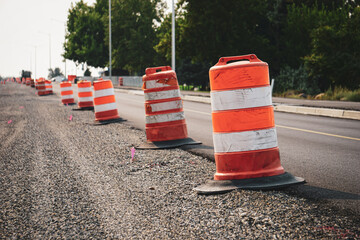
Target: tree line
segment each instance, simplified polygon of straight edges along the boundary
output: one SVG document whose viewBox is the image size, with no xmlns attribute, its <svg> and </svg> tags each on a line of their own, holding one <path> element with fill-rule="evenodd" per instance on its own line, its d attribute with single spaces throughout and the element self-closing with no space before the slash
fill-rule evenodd
<svg viewBox="0 0 360 240">
<path fill-rule="evenodd" d="M 297 89 L 309 94 L 315 94 L 338 86 L 354 90 L 360 88 L 360 3 L 355 0 L 191 0 L 179 0 L 176 9 L 176 71 L 180 83 L 193 84 L 205 89 L 209 87 L 208 70 L 223 56 L 243 55 L 253 53 L 269 64 L 271 78 L 275 79 L 275 91 L 280 92 L 290 89 Z M 112 12 L 112 61 L 113 75 L 143 75 L 146 67 L 164 65 L 171 63 L 171 13 L 165 13 L 165 0 L 113 0 L 111 8 Z M 95 4 L 90 6 L 80 0 L 69 9 L 64 57 L 89 66 L 105 68 L 109 64 L 108 45 L 109 36 L 108 9 L 108 0 L 97 0 Z"/>
</svg>

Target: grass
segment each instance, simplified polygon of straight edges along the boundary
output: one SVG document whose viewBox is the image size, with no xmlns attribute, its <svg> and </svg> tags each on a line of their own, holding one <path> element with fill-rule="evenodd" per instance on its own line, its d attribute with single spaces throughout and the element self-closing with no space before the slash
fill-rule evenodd
<svg viewBox="0 0 360 240">
<path fill-rule="evenodd" d="M 321 93 L 316 95 L 308 95 L 303 93 L 303 91 L 299 90 L 288 90 L 282 93 L 273 93 L 273 96 L 278 97 L 301 99 L 331 100 L 346 101 L 360 102 L 360 89 L 353 90 L 349 90 L 345 88 L 341 87 L 335 87 L 333 91 L 330 87 L 325 93 Z M 180 90 L 195 91 L 200 91 L 201 88 L 201 86 L 189 85 L 179 85 L 180 89 Z M 210 92 L 208 91 L 201 91 L 202 92 Z"/>
<path fill-rule="evenodd" d="M 180 90 L 194 91 L 205 92 L 210 92 L 208 91 L 203 91 L 201 90 L 202 88 L 201 84 L 200 86 L 189 85 L 183 84 L 185 85 L 179 85 Z"/>
<path fill-rule="evenodd" d="M 345 88 L 339 87 L 335 87 L 334 90 L 331 90 L 331 88 L 325 92 L 323 96 L 320 98 L 323 100 L 334 100 L 349 101 L 360 102 L 360 89 L 354 90 L 349 90 Z"/>
<path fill-rule="evenodd" d="M 330 87 L 325 93 L 321 93 L 313 96 L 311 95 L 307 95 L 298 90 L 288 90 L 282 93 L 273 93 L 273 96 L 278 97 L 292 98 L 303 99 L 307 99 L 326 100 L 330 100 L 347 101 L 360 102 L 360 89 L 354 90 L 349 90 L 345 88 L 339 87 L 335 87 L 333 91 Z"/>
</svg>

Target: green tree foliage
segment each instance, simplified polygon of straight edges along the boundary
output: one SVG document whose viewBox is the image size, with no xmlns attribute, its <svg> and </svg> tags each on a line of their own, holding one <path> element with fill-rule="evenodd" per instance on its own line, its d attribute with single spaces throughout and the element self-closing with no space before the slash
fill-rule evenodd
<svg viewBox="0 0 360 240">
<path fill-rule="evenodd" d="M 159 11 L 155 8 L 159 4 L 160 0 L 120 0 L 112 2 L 112 27 L 113 67 L 127 70 L 132 74 L 136 73 L 140 74 L 144 73 L 145 68 L 151 66 L 157 55 L 154 49 L 157 41 L 155 29 L 155 23 L 160 22 Z"/>
<path fill-rule="evenodd" d="M 62 76 L 64 75 L 61 71 L 59 67 L 57 67 L 53 69 L 51 68 L 48 69 L 49 72 L 48 77 L 50 79 L 57 76 Z"/>
<path fill-rule="evenodd" d="M 84 73 L 84 76 L 91 76 L 91 72 L 87 67 Z"/>
<path fill-rule="evenodd" d="M 72 60 L 79 64 L 80 63 L 85 63 L 88 65 L 96 67 L 103 67 L 106 65 L 108 57 L 108 52 L 107 47 L 104 41 L 105 35 L 105 29 L 102 12 L 100 7 L 96 8 L 88 5 L 81 0 L 71 7 L 69 10 L 67 25 L 66 41 L 64 45 L 65 50 L 64 57 Z"/>
<path fill-rule="evenodd" d="M 178 0 L 176 12 L 176 47 L 177 71 L 180 83 L 200 85 L 205 89 L 208 84 L 208 70 L 220 57 L 254 53 L 262 60 L 269 63 L 271 79 L 275 77 L 278 91 L 284 91 L 288 88 L 296 88 L 310 94 L 336 86 L 342 86 L 350 89 L 359 88 L 360 20 L 359 2 L 354 0 L 200 0 Z M 171 12 L 165 16 L 163 12 L 165 0 L 118 0 L 112 2 L 112 60 L 113 72 L 124 74 L 128 72 L 141 75 L 147 66 L 169 65 L 171 58 Z M 108 0 L 97 0 L 94 6 L 88 6 L 82 0 L 69 9 L 67 41 L 65 45 L 65 57 L 87 65 L 104 67 L 108 62 Z"/>
<path fill-rule="evenodd" d="M 267 4 L 260 0 L 246 0 L 242 1 L 232 0 L 225 1 L 219 0 L 208 1 L 204 0 L 191 0 L 183 1 L 179 3 L 183 3 L 184 13 L 184 24 L 182 24 L 180 32 L 181 35 L 179 45 L 180 57 L 185 58 L 190 57 L 193 62 L 201 62 L 214 63 L 222 56 L 244 54 L 261 51 L 266 56 L 269 42 L 265 37 L 261 29 L 267 9 Z"/>
<path fill-rule="evenodd" d="M 330 12 L 327 12 L 327 17 L 324 21 L 320 22 L 319 26 L 313 30 L 311 34 L 312 40 L 311 44 L 312 48 L 310 54 L 304 58 L 307 67 L 310 71 L 310 77 L 318 82 L 319 86 L 323 91 L 331 87 L 340 86 L 352 89 L 360 88 L 360 16 L 360 8 L 358 5 L 351 14 L 351 8 L 347 7 Z"/>
</svg>

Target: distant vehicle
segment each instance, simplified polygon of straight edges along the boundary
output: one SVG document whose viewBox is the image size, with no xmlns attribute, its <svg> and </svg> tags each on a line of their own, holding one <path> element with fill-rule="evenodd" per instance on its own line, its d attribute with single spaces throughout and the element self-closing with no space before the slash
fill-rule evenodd
<svg viewBox="0 0 360 240">
<path fill-rule="evenodd" d="M 53 78 L 50 80 L 53 82 L 60 82 L 67 81 L 67 79 L 63 76 L 57 76 Z"/>
</svg>

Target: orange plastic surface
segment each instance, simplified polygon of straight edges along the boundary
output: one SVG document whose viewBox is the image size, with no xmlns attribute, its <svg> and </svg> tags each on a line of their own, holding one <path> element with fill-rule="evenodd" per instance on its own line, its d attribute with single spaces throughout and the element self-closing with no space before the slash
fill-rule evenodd
<svg viewBox="0 0 360 240">
<path fill-rule="evenodd" d="M 228 111 L 212 112 L 213 131 L 217 133 L 232 132 L 236 132 L 262 129 L 271 128 L 275 126 L 274 119 L 273 106 L 266 106 L 268 107 L 263 107 L 247 109 L 241 109 Z"/>
<path fill-rule="evenodd" d="M 279 147 L 274 148 L 263 150 L 242 152 L 230 153 L 215 153 L 216 170 L 216 174 L 214 176 L 214 180 L 226 180 L 243 179 L 260 177 L 280 175 L 285 172 L 280 162 Z"/>
</svg>

